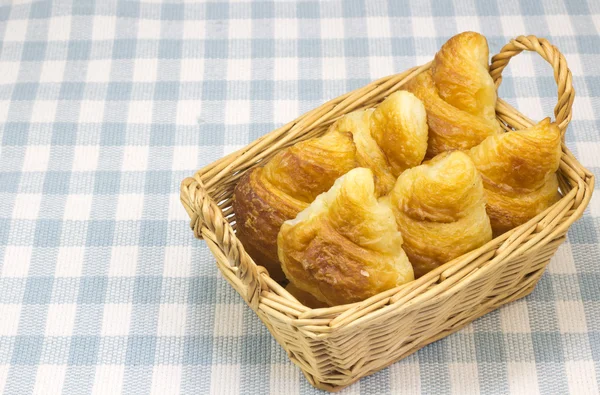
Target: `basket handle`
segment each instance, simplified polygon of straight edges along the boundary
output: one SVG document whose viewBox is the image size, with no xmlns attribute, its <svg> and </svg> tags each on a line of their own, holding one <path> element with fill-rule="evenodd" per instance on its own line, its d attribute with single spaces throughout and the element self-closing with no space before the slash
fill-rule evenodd
<svg viewBox="0 0 600 395">
<path fill-rule="evenodd" d="M 490 73 L 495 83 L 497 89 L 502 81 L 502 72 L 509 62 L 512 57 L 519 54 L 524 50 L 536 52 L 546 60 L 552 66 L 554 73 L 554 77 L 558 87 L 558 102 L 554 110 L 555 120 L 563 135 L 572 117 L 572 109 L 575 93 L 572 83 L 572 76 L 571 72 L 568 68 L 566 60 L 562 53 L 545 39 L 531 35 L 529 36 L 520 36 L 512 40 L 501 49 L 500 53 L 492 57 L 492 62 L 490 68 Z"/>
<path fill-rule="evenodd" d="M 261 289 L 261 277 L 259 273 L 259 269 L 245 251 L 240 241 L 236 238 L 232 227 L 224 217 L 221 209 L 210 195 L 198 173 L 193 177 L 189 177 L 183 180 L 180 190 L 180 199 L 191 220 L 190 225 L 196 238 L 204 238 L 210 246 L 217 246 L 227 259 L 230 266 L 236 268 L 236 275 L 247 288 L 246 296 L 242 295 L 253 310 L 257 311 Z"/>
</svg>

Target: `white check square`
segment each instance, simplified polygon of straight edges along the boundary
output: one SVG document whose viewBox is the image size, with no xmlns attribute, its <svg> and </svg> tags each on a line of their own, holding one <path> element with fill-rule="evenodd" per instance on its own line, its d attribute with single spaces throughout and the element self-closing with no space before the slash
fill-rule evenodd
<svg viewBox="0 0 600 395">
<path fill-rule="evenodd" d="M 47 35 L 48 35 L 48 40 L 53 41 L 68 41 L 70 37 L 71 29 L 71 16 L 55 16 L 50 19 L 49 27 Z"/>
<path fill-rule="evenodd" d="M 324 18 L 320 20 L 321 34 L 321 39 L 341 39 L 345 38 L 344 24 L 344 20 L 341 18 Z"/>
<path fill-rule="evenodd" d="M 194 171 L 197 167 L 198 159 L 198 147 L 195 145 L 188 145 L 184 146 L 175 146 L 174 148 L 172 170 L 190 170 Z M 179 199 L 179 194 L 177 194 L 177 198 Z"/>
<path fill-rule="evenodd" d="M 228 59 L 227 62 L 227 81 L 247 81 L 251 80 L 251 69 L 252 71 L 251 63 L 251 59 Z"/>
<path fill-rule="evenodd" d="M 140 18 L 138 21 L 138 36 L 137 34 L 138 39 L 144 39 L 159 40 L 161 32 L 161 20 L 145 19 Z"/>
<path fill-rule="evenodd" d="M 28 19 L 13 19 L 9 18 L 5 23 L 3 41 L 6 42 L 21 42 L 25 41 L 26 34 L 28 26 Z"/>
<path fill-rule="evenodd" d="M 516 99 L 517 103 L 517 108 L 522 114 L 526 114 L 531 119 L 538 121 L 545 118 L 546 114 L 544 112 L 541 101 L 539 97 L 519 97 Z"/>
<path fill-rule="evenodd" d="M 50 153 L 50 146 L 46 145 L 29 145 L 26 150 L 24 160 L 22 171 L 27 172 L 42 172 L 46 170 L 48 166 Z"/>
<path fill-rule="evenodd" d="M 157 79 L 158 59 L 154 58 L 147 59 L 143 58 L 135 59 L 134 66 L 133 82 L 155 82 Z"/>
<path fill-rule="evenodd" d="M 0 314 L 0 336 L 16 336 L 18 333 L 18 329 L 20 318 L 21 308 L 21 304 L 2 304 L 2 314 Z"/>
<path fill-rule="evenodd" d="M 116 16 L 106 16 L 96 15 L 93 19 L 92 41 L 107 40 L 113 40 L 115 37 L 115 30 L 117 18 Z"/>
<path fill-rule="evenodd" d="M 285 124 L 292 121 L 299 116 L 299 104 L 297 100 L 278 100 L 274 102 L 274 120 L 276 124 Z"/>
<path fill-rule="evenodd" d="M 591 98 L 586 96 L 577 96 L 574 101 L 572 112 L 573 110 L 573 119 L 582 120 L 596 120 L 596 116 L 597 112 L 594 110 L 594 106 L 592 105 Z M 597 97 L 594 97 L 597 106 L 599 103 Z"/>
<path fill-rule="evenodd" d="M 163 270 L 163 277 L 180 277 L 184 278 L 190 276 L 191 264 L 191 247 L 185 246 L 165 246 L 165 252 Z"/>
<path fill-rule="evenodd" d="M 131 318 L 132 305 L 128 303 L 122 303 L 118 304 L 105 304 L 103 312 L 101 336 L 125 336 L 129 335 L 129 330 Z"/>
<path fill-rule="evenodd" d="M 389 21 L 389 17 L 367 17 L 367 22 L 368 38 L 387 38 L 391 37 L 391 33 Z"/>
<path fill-rule="evenodd" d="M 210 392 L 212 394 L 239 394 L 240 378 L 240 364 L 220 365 L 212 365 L 211 369 Z M 228 378 L 225 380 L 222 378 Z"/>
<path fill-rule="evenodd" d="M 21 64 L 17 61 L 2 61 L 0 64 L 0 68 L 2 75 L 2 80 L 4 84 L 13 83 L 17 81 Z M 6 118 L 1 118 L 4 119 Z"/>
<path fill-rule="evenodd" d="M 183 23 L 183 40 L 200 40 L 204 39 L 205 35 L 205 22 L 196 20 L 185 20 Z"/>
<path fill-rule="evenodd" d="M 144 194 L 121 194 L 118 198 L 117 208 L 116 213 L 115 219 L 118 221 L 136 220 L 140 220 L 142 216 L 144 201 Z"/>
<path fill-rule="evenodd" d="M 0 119 L 7 119 L 9 109 L 10 105 L 11 102 L 8 100 L 0 100 Z M 0 153 L 1 155 L 1 151 L 0 149 Z"/>
<path fill-rule="evenodd" d="M 47 60 L 43 62 L 40 77 L 40 82 L 45 83 L 58 82 L 62 82 L 64 79 L 64 73 L 66 62 L 61 60 Z"/>
<path fill-rule="evenodd" d="M 176 124 L 181 125 L 198 125 L 198 119 L 201 112 L 201 101 L 197 100 L 180 100 L 177 104 Z"/>
<path fill-rule="evenodd" d="M 298 39 L 298 20 L 294 18 L 276 18 L 274 24 L 274 37 L 277 39 Z"/>
<path fill-rule="evenodd" d="M 548 266 L 548 272 L 555 274 L 576 274 L 576 267 L 574 262 L 572 250 L 571 245 L 567 243 L 563 243 L 552 258 Z"/>
<path fill-rule="evenodd" d="M 294 57 L 289 58 L 276 58 L 274 66 L 274 76 L 275 80 L 282 81 L 294 81 L 298 80 L 298 59 Z"/>
<path fill-rule="evenodd" d="M 517 301 L 503 307 L 500 311 L 500 318 L 502 330 L 505 333 L 530 333 L 531 330 L 528 311 L 526 302 L 521 301 Z"/>
<path fill-rule="evenodd" d="M 165 303 L 160 305 L 159 312 L 157 334 L 159 336 L 177 336 L 181 337 L 185 334 L 187 310 L 187 305 L 183 304 L 169 304 Z"/>
<path fill-rule="evenodd" d="M 473 362 L 474 363 L 450 363 L 448 367 L 449 370 L 452 393 L 460 394 L 475 393 L 479 392 L 478 370 L 477 363 Z"/>
<path fill-rule="evenodd" d="M 24 219 L 33 220 L 38 219 L 39 210 L 41 206 L 42 194 L 17 194 L 16 197 L 13 208 L 12 219 Z"/>
<path fill-rule="evenodd" d="M 56 266 L 54 275 L 57 277 L 77 277 L 81 276 L 83 266 L 85 251 L 85 247 L 73 246 L 61 246 L 59 248 Z"/>
<path fill-rule="evenodd" d="M 180 75 L 180 79 L 182 82 L 193 81 L 202 81 L 204 78 L 204 59 L 181 59 Z"/>
<path fill-rule="evenodd" d="M 575 361 L 565 361 L 566 368 L 566 372 L 569 388 L 571 394 L 596 394 L 600 393 L 596 374 L 595 363 L 593 360 L 580 360 Z"/>
<path fill-rule="evenodd" d="M 37 367 L 37 371 L 33 393 L 36 394 L 57 394 L 61 393 L 64 385 L 67 365 L 43 364 Z"/>
<path fill-rule="evenodd" d="M 1 275 L 2 278 L 15 277 L 26 278 L 28 274 L 32 255 L 32 246 L 5 246 L 4 258 L 2 266 Z"/>
<path fill-rule="evenodd" d="M 78 304 L 72 303 L 70 304 L 49 304 L 46 323 L 45 336 L 59 336 L 68 337 L 73 335 L 75 319 Z"/>
<path fill-rule="evenodd" d="M 248 18 L 244 19 L 233 19 L 229 20 L 229 39 L 247 39 L 252 37 L 252 20 Z"/>
<path fill-rule="evenodd" d="M 215 313 L 214 336 L 242 336 L 243 334 L 242 328 L 243 320 L 243 304 L 216 304 L 215 309 Z"/>
<path fill-rule="evenodd" d="M 151 391 L 151 395 L 176 394 L 180 393 L 180 386 L 182 374 L 182 365 L 158 365 L 153 368 Z"/>
<path fill-rule="evenodd" d="M 390 57 L 369 57 L 370 74 L 372 79 L 376 79 L 394 74 L 394 68 L 393 59 Z"/>
<path fill-rule="evenodd" d="M 31 122 L 36 123 L 49 123 L 53 122 L 56 118 L 56 111 L 58 102 L 54 100 L 35 100 L 33 108 L 31 118 Z"/>
<path fill-rule="evenodd" d="M 149 147 L 147 146 L 125 146 L 123 154 L 122 171 L 146 171 L 148 163 Z"/>
<path fill-rule="evenodd" d="M 413 30 L 413 35 L 416 37 L 429 37 L 433 38 L 437 36 L 434 20 L 432 17 L 412 17 L 411 22 Z"/>
<path fill-rule="evenodd" d="M 535 362 L 508 362 L 507 373 L 508 373 L 509 393 L 522 394 L 540 394 L 538 383 L 537 371 Z"/>
<path fill-rule="evenodd" d="M 230 100 L 226 102 L 225 113 L 225 123 L 231 125 L 248 124 L 250 120 L 250 102 L 246 100 Z"/>
<path fill-rule="evenodd" d="M 109 59 L 107 60 L 103 59 L 101 60 L 89 60 L 88 65 L 86 79 L 87 82 L 92 82 L 105 83 L 110 80 L 111 60 Z"/>
<path fill-rule="evenodd" d="M 108 273 L 110 277 L 132 277 L 136 274 L 138 251 L 138 246 L 114 246 L 111 251 L 111 259 Z"/>
<path fill-rule="evenodd" d="M 94 382 L 92 392 L 93 395 L 118 394 L 122 393 L 123 380 L 124 376 L 125 365 L 97 365 L 94 376 Z"/>
<path fill-rule="evenodd" d="M 481 31 L 479 20 L 479 18 L 472 16 L 455 16 L 454 18 L 456 23 L 458 32 L 470 31 L 479 32 Z"/>
<path fill-rule="evenodd" d="M 79 119 L 80 123 L 100 123 L 103 121 L 105 102 L 100 100 L 81 100 Z"/>
<path fill-rule="evenodd" d="M 127 124 L 141 124 L 148 125 L 152 123 L 153 113 L 153 108 L 154 102 L 149 100 L 144 101 L 132 101 L 129 103 L 128 116 Z"/>
<path fill-rule="evenodd" d="M 588 329 L 586 321 L 586 317 L 584 309 L 583 301 L 556 301 L 556 304 L 559 329 L 561 333 L 587 333 Z"/>
<path fill-rule="evenodd" d="M 510 37 L 510 38 L 517 37 L 521 35 L 526 35 L 528 31 L 525 27 L 523 19 L 520 15 L 510 15 L 506 16 L 501 16 L 500 18 L 503 31 L 504 35 Z"/>
<path fill-rule="evenodd" d="M 323 80 L 342 80 L 346 79 L 346 59 L 342 57 L 330 57 L 328 58 L 322 58 Z"/>
<path fill-rule="evenodd" d="M 100 147 L 93 145 L 84 145 L 80 146 L 76 146 L 74 150 L 73 171 L 94 171 L 97 169 Z"/>
<path fill-rule="evenodd" d="M 570 17 L 567 13 L 562 15 L 546 15 L 546 19 L 548 28 L 552 36 L 574 36 L 574 31 L 571 22 Z M 570 58 L 569 60 L 569 67 L 570 65 Z"/>
<path fill-rule="evenodd" d="M 5 364 L 0 364 L 0 393 L 4 393 L 4 388 L 8 377 L 9 369 L 11 365 L 4 363 Z"/>
<path fill-rule="evenodd" d="M 67 220 L 82 221 L 88 220 L 90 218 L 93 196 L 92 194 L 74 194 L 68 196 L 65 208 L 63 219 Z"/>
</svg>

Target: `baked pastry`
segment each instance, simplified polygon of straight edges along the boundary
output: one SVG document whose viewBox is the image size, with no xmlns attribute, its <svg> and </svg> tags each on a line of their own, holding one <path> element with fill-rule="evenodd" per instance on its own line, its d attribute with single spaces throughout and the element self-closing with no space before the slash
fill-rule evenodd
<svg viewBox="0 0 600 395">
<path fill-rule="evenodd" d="M 242 243 L 246 251 L 256 262 L 267 269 L 271 277 L 277 281 L 285 280 L 277 256 L 277 236 L 282 223 L 286 220 L 294 217 L 305 208 L 321 193 L 328 190 L 338 178 L 356 166 L 356 150 L 350 133 L 333 132 L 318 138 L 309 139 L 283 150 L 276 155 L 263 167 L 257 167 L 247 172 L 238 183 L 234 191 L 233 207 L 236 214 L 236 236 Z"/>
<path fill-rule="evenodd" d="M 547 208 L 558 200 L 558 182 L 556 172 L 560 164 L 561 152 L 561 134 L 557 126 L 547 118 L 529 129 L 508 132 L 487 138 L 479 145 L 467 151 L 481 175 L 487 198 L 487 211 L 490 218 L 494 235 L 498 235 L 526 222 Z"/>
<path fill-rule="evenodd" d="M 389 96 L 375 109 L 361 110 L 345 115 L 332 125 L 325 136 L 299 143 L 279 153 L 262 168 L 253 169 L 241 179 L 235 189 L 233 206 L 236 214 L 237 236 L 251 257 L 259 264 L 267 268 L 271 277 L 278 281 L 285 279 L 277 258 L 277 235 L 283 222 L 294 217 L 311 203 L 317 195 L 328 190 L 337 178 L 356 166 L 368 167 L 374 171 L 377 197 L 387 194 L 394 184 L 397 176 L 405 169 L 419 164 L 423 160 L 427 146 L 427 127 L 425 110 L 420 100 L 409 92 L 396 92 Z"/>
<path fill-rule="evenodd" d="M 495 107 L 497 96 L 494 83 L 489 73 L 489 51 L 486 38 L 480 34 L 472 32 L 464 32 L 449 39 L 435 56 L 431 68 L 410 81 L 406 88 L 424 102 L 427 111 L 429 130 L 429 139 L 427 153 L 427 158 L 431 158 L 444 151 L 465 150 L 479 144 L 487 137 L 502 132 L 495 116 Z"/>
<path fill-rule="evenodd" d="M 330 131 L 352 132 L 357 149 L 357 161 L 359 166 L 369 168 L 373 171 L 375 178 L 376 192 L 378 196 L 386 195 L 392 188 L 397 177 L 405 170 L 420 164 L 424 158 L 427 147 L 427 134 L 426 113 L 422 102 L 409 92 L 399 91 L 388 96 L 376 109 L 358 110 L 344 116 L 331 126 Z"/>
<path fill-rule="evenodd" d="M 413 266 L 416 277 L 420 277 L 435 268 L 455 258 L 484 244 L 492 239 L 492 232 L 489 219 L 486 213 L 484 192 L 481 177 L 471 159 L 461 151 L 439 155 L 425 164 L 405 171 L 398 179 L 394 188 L 389 195 L 380 200 L 389 205 L 394 213 L 398 227 L 404 239 L 403 248 Z"/>
<path fill-rule="evenodd" d="M 393 214 L 389 207 L 377 200 L 372 170 L 365 168 L 357 168 L 338 179 L 330 190 L 320 196 L 294 219 L 284 222 L 278 236 L 279 257 L 286 276 L 294 286 L 313 295 L 317 299 L 330 305 L 336 305 L 357 302 L 414 279 L 413 270 L 402 247 L 402 236 L 397 228 Z"/>
</svg>

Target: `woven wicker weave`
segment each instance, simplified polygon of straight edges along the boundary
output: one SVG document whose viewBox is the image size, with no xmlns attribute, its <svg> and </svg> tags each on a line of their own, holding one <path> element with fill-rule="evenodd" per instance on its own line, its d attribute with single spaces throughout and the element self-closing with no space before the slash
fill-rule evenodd
<svg viewBox="0 0 600 395">
<path fill-rule="evenodd" d="M 181 200 L 191 219 L 191 226 L 196 237 L 203 238 L 215 257 L 220 271 L 257 314 L 294 363 L 299 366 L 311 384 L 325 390 L 336 391 L 412 353 L 430 343 L 458 330 L 473 320 L 502 305 L 525 296 L 532 291 L 558 246 L 564 241 L 569 226 L 581 216 L 591 197 L 594 181 L 592 173 L 582 167 L 564 144 L 559 176 L 562 199 L 527 223 L 440 267 L 415 281 L 377 295 L 360 303 L 320 309 L 311 309 L 301 304 L 252 261 L 235 235 L 235 215 L 231 206 L 234 187 L 245 171 L 260 164 L 282 149 L 303 140 L 322 134 L 331 123 L 346 113 L 360 108 L 373 107 L 412 78 L 431 66 L 427 64 L 396 75 L 380 79 L 364 87 L 334 99 L 255 141 L 246 147 L 209 165 L 183 181 L 181 188 Z M 553 113 L 563 135 L 571 118 L 574 95 L 571 73 L 562 54 L 546 40 L 530 36 L 521 36 L 508 43 L 492 60 L 490 72 L 497 86 L 502 82 L 501 73 L 512 57 L 525 50 L 536 52 L 552 65 L 558 88 L 558 102 Z M 534 123 L 502 100 L 498 100 L 496 110 L 498 118 L 506 130 L 531 127 Z"/>
</svg>

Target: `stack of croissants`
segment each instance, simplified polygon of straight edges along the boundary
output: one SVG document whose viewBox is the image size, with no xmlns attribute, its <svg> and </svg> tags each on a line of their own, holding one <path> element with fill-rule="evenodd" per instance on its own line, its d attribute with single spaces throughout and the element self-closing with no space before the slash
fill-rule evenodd
<svg viewBox="0 0 600 395">
<path fill-rule="evenodd" d="M 273 279 L 288 284 L 286 289 L 301 302 L 310 307 L 323 307 L 357 302 L 420 277 L 441 265 L 489 242 L 492 238 L 528 221 L 559 200 L 557 173 L 561 157 L 561 132 L 548 118 L 528 129 L 504 132 L 496 118 L 496 88 L 489 73 L 488 46 L 485 36 L 466 31 L 449 39 L 436 55 L 430 69 L 422 73 L 373 108 L 351 112 L 335 122 L 323 136 L 303 141 L 281 151 L 262 166 L 247 171 L 235 188 L 233 205 L 236 218 L 237 236 L 252 259 L 266 268 Z"/>
</svg>

